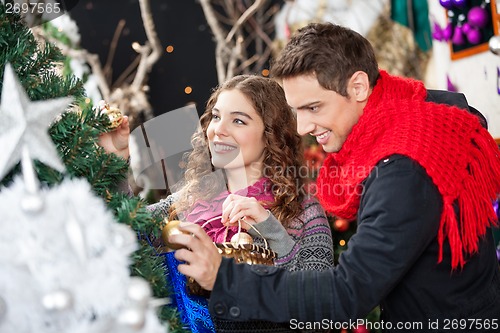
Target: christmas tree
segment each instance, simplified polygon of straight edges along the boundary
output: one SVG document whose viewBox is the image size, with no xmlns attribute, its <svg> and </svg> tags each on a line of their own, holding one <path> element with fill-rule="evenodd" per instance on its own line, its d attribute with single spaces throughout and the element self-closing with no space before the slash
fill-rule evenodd
<svg viewBox="0 0 500 333">
<path fill-rule="evenodd" d="M 148 213 L 145 202 L 120 190 L 119 184 L 126 182 L 128 162 L 113 154 L 108 154 L 96 144 L 100 133 L 110 130 L 110 122 L 107 116 L 93 111 L 79 80 L 59 73 L 63 57 L 60 52 L 50 44 L 39 44 L 17 14 L 7 14 L 4 5 L 0 3 L 0 87 L 2 103 L 1 107 L 0 140 L 7 150 L 0 162 L 1 223 L 6 239 L 1 245 L 10 249 L 2 255 L 2 270 L 9 270 L 9 274 L 0 274 L 4 288 L 0 291 L 0 325 L 11 325 L 18 332 L 30 331 L 44 332 L 61 331 L 61 325 L 72 328 L 63 331 L 87 332 L 90 326 L 100 332 L 112 332 L 120 326 L 123 332 L 128 328 L 143 332 L 158 332 L 153 320 L 149 317 L 156 300 L 168 300 L 162 261 L 142 235 L 158 236 L 162 221 Z M 183 331 L 175 309 L 163 305 L 158 312 L 165 331 Z M 44 114 L 44 107 L 52 109 L 57 100 L 62 112 L 72 100 L 70 107 L 48 127 L 57 113 Z M 33 331 L 22 322 L 32 318 L 40 319 L 46 326 Z M 140 236 L 132 242 L 127 231 L 113 224 L 118 222 Z M 23 243 L 35 239 L 46 245 L 39 249 L 36 244 Z M 125 275 L 120 271 L 130 258 L 132 262 Z M 26 97 L 18 99 L 20 107 L 12 105 L 15 94 Z M 86 277 L 85 286 L 75 285 L 82 276 Z M 37 296 L 40 302 L 23 312 L 23 306 L 36 303 Z M 105 289 L 116 278 L 122 282 Z M 141 284 L 142 278 L 149 282 L 147 289 Z M 137 311 L 137 302 L 142 303 L 143 310 Z M 101 258 L 104 254 L 112 256 L 107 261 Z M 13 88 L 15 80 L 19 80 L 19 88 Z M 55 145 L 55 150 L 51 154 L 50 145 Z M 133 298 L 142 293 L 140 300 Z M 147 293 L 150 287 L 153 298 Z M 109 291 L 115 291 L 115 298 Z M 59 99 L 68 96 L 72 99 Z"/>
</svg>

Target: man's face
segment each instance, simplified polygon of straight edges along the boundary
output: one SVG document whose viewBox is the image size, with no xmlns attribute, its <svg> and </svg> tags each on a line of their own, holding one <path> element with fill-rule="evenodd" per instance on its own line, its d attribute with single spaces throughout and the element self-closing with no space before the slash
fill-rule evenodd
<svg viewBox="0 0 500 333">
<path fill-rule="evenodd" d="M 333 91 L 323 88 L 319 83 L 315 75 L 302 75 L 294 77 L 283 79 L 283 86 L 288 104 L 297 112 L 297 130 L 300 135 L 310 134 L 316 138 L 318 144 L 321 144 L 326 152 L 338 152 L 342 147 L 353 127 L 358 121 L 363 111 L 366 100 L 361 101 L 356 95 L 355 85 L 351 80 L 348 85 L 348 91 L 350 98 L 345 97 Z"/>
</svg>

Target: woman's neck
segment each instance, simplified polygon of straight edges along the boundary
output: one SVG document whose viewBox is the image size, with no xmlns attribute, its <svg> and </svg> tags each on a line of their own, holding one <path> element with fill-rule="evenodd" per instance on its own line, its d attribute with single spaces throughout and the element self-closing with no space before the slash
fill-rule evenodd
<svg viewBox="0 0 500 333">
<path fill-rule="evenodd" d="M 225 173 L 227 180 L 227 184 L 229 192 L 233 193 L 237 191 L 245 188 L 257 182 L 262 176 L 262 168 L 255 165 L 242 168 L 232 169 L 226 169 Z"/>
</svg>

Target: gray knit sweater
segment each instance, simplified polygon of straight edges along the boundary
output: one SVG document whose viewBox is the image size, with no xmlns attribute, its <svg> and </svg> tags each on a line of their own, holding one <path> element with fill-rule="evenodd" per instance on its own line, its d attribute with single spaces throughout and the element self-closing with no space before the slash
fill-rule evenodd
<svg viewBox="0 0 500 333">
<path fill-rule="evenodd" d="M 264 221 L 253 225 L 267 241 L 271 249 L 277 253 L 276 266 L 282 267 L 290 271 L 305 270 L 317 270 L 319 271 L 327 269 L 334 265 L 333 241 L 330 227 L 324 211 L 316 199 L 311 197 L 302 202 L 303 210 L 301 215 L 290 223 L 286 229 L 272 214 Z M 171 204 L 175 201 L 175 194 L 173 194 L 155 204 L 148 206 L 151 211 L 159 212 L 166 217 Z M 253 238 L 254 244 L 263 245 L 264 241 L 255 230 L 250 229 L 248 232 Z"/>
</svg>

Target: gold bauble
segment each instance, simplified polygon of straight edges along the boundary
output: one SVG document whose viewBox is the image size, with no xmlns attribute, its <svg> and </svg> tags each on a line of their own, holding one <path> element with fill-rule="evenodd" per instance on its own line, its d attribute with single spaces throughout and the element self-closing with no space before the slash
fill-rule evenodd
<svg viewBox="0 0 500 333">
<path fill-rule="evenodd" d="M 99 113 L 104 114 L 108 116 L 110 123 L 109 129 L 114 129 L 118 127 L 122 123 L 123 119 L 123 115 L 119 109 L 119 108 L 112 106 L 109 105 L 109 104 L 102 101 L 99 106 Z"/>
<path fill-rule="evenodd" d="M 247 233 L 241 232 L 240 233 L 236 233 L 236 234 L 232 236 L 230 242 L 233 244 L 241 245 L 246 244 L 253 244 L 253 240 L 252 236 Z"/>
<path fill-rule="evenodd" d="M 108 116 L 110 123 L 111 123 L 110 128 L 114 129 L 120 126 L 123 120 L 123 116 L 119 109 L 114 107 L 109 107 L 105 109 L 104 113 Z"/>
<path fill-rule="evenodd" d="M 185 234 L 189 234 L 189 233 L 181 231 L 179 228 L 180 224 L 180 220 L 171 220 L 166 223 L 162 230 L 162 238 L 163 242 L 167 248 L 174 250 L 180 249 L 184 247 L 183 246 L 178 244 L 169 242 L 168 238 L 172 235 Z"/>
</svg>

